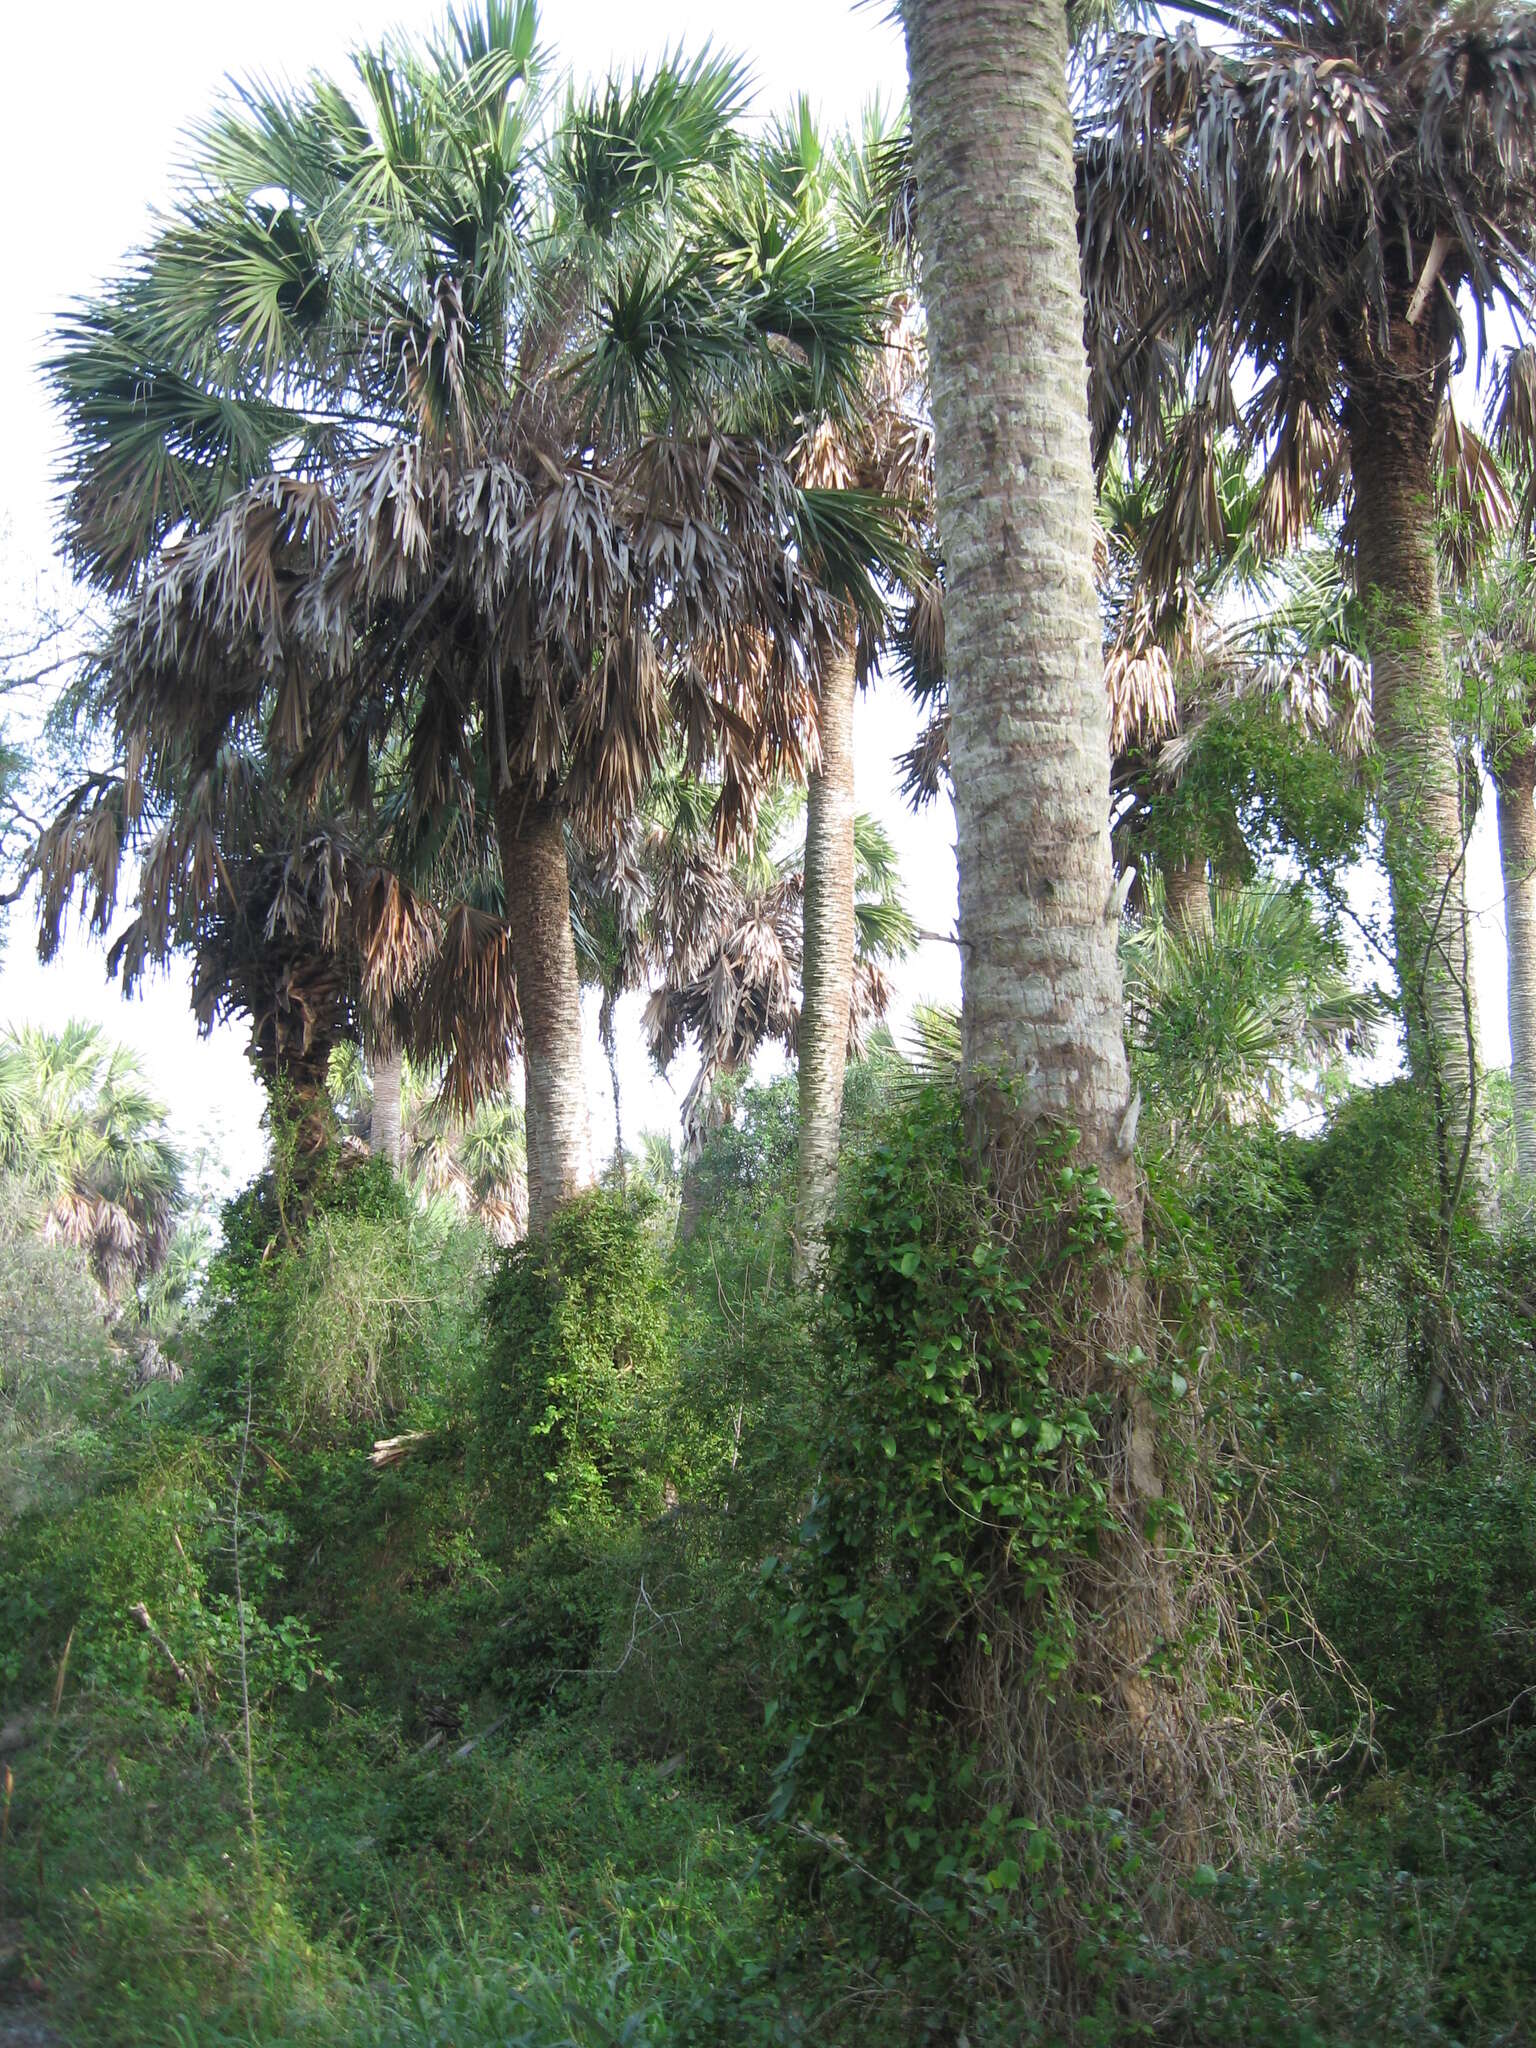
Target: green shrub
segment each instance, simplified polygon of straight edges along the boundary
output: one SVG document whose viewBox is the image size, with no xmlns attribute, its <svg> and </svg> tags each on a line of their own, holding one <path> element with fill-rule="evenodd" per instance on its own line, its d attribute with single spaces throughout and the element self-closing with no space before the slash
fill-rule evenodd
<svg viewBox="0 0 1536 2048">
<path fill-rule="evenodd" d="M 490 1341 L 476 1400 L 475 1450 L 517 1536 L 543 1529 L 578 1530 L 610 1526 L 621 1516 L 658 1512 L 667 1472 L 644 1461 L 646 1408 L 673 1367 L 674 1347 L 663 1260 L 638 1206 L 596 1189 L 564 1207 L 543 1237 L 523 1242 L 505 1254 L 484 1298 Z"/>
</svg>

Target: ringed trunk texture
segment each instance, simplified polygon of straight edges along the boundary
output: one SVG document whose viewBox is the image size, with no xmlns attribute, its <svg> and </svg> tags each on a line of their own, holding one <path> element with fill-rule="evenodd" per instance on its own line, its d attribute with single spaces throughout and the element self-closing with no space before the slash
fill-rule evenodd
<svg viewBox="0 0 1536 2048">
<path fill-rule="evenodd" d="M 1164 877 L 1166 913 L 1170 924 L 1176 931 L 1186 935 L 1199 931 L 1210 932 L 1212 925 L 1211 897 L 1205 861 L 1182 862 L 1169 865 Z"/>
<path fill-rule="evenodd" d="M 1502 763 L 1495 781 L 1499 844 L 1503 878 L 1508 967 L 1508 1011 L 1517 1162 L 1522 1175 L 1536 1177 L 1536 805 L 1536 750 L 1529 750 Z"/>
<path fill-rule="evenodd" d="M 1129 1096 L 1109 826 L 1109 745 L 1099 612 L 1092 571 L 1095 540 L 1064 10 L 1057 0 L 903 0 L 935 424 L 938 519 L 946 567 L 946 651 L 959 878 L 964 1080 L 979 1094 L 986 1135 L 1007 1145 L 1007 1126 L 1049 1119 L 1081 1131 L 1081 1157 L 1100 1169 L 1135 1236 L 1140 1230 L 1134 1163 L 1120 1138 Z M 988 1084 L 1004 1074 L 1023 1090 L 1015 1109 Z"/>
<path fill-rule="evenodd" d="M 560 814 L 554 799 L 514 786 L 496 790 L 495 817 L 504 876 L 508 923 L 522 1021 L 530 1234 L 540 1234 L 563 1203 L 591 1185 L 593 1177 L 583 1062 L 580 987 L 570 921 L 569 879 Z"/>
<path fill-rule="evenodd" d="M 369 1130 L 369 1146 L 373 1156 L 385 1158 L 395 1172 L 399 1172 L 402 1162 L 402 1099 L 403 1055 L 397 1050 L 374 1062 L 372 1073 L 373 1094 Z"/>
<path fill-rule="evenodd" d="M 1443 1199 L 1483 1202 L 1488 1164 L 1476 1068 L 1477 1030 L 1458 767 L 1451 729 L 1434 530 L 1432 446 L 1443 378 L 1430 337 L 1400 320 L 1393 327 L 1392 369 L 1354 368 L 1347 421 L 1355 488 L 1352 521 L 1359 587 L 1367 608 L 1375 730 L 1382 766 L 1381 811 L 1399 987 L 1411 1076 L 1433 1101 Z"/>
<path fill-rule="evenodd" d="M 853 731 L 857 683 L 855 642 L 852 632 L 828 662 L 819 693 L 820 766 L 808 780 L 803 921 L 802 1005 L 798 1036 L 798 1088 L 800 1117 L 795 1260 L 795 1278 L 803 1280 L 818 1261 L 836 1192 L 855 944 L 855 787 Z"/>
<path fill-rule="evenodd" d="M 1108 1880 L 1086 1830 L 1062 1828 L 1062 1815 L 1112 1807 L 1126 1815 L 1147 1850 L 1141 1911 L 1170 1934 L 1181 1926 L 1176 1870 L 1241 1842 L 1248 1821 L 1229 1788 L 1265 1781 L 1253 1731 L 1214 1705 L 1239 1667 L 1212 1583 L 1172 1561 L 1159 1532 L 1169 1478 L 1196 1527 L 1201 1504 L 1181 1465 L 1165 1476 L 1139 1357 L 1158 1342 L 1140 1263 L 1141 1226 L 1109 828 L 1109 733 L 1093 562 L 1095 531 L 1067 68 L 1067 15 L 1059 0 L 903 0 L 935 429 L 938 530 L 946 568 L 946 659 L 956 820 L 963 993 L 962 1075 L 1020 1267 L 1045 1300 L 1060 1260 L 1033 1135 L 1069 1124 L 1118 1208 L 1128 1245 L 1078 1275 L 1060 1297 L 1049 1373 L 1061 1395 L 1103 1403 L 1090 1474 L 1062 1474 L 1065 1487 L 1092 1485 L 1108 1519 L 1071 1562 L 1061 1597 L 1073 1615 L 1071 1671 L 1053 1685 L 1038 1672 L 1039 1596 L 1005 1534 L 958 1688 L 962 1721 L 983 1765 L 990 1796 L 1056 1835 L 1065 1879 L 1049 1963 L 1025 1947 L 1009 1963 L 1018 1996 L 1066 2014 L 1081 1988 L 1081 1937 Z M 1030 1397 L 1003 1372 L 989 1393 L 1001 1415 Z M 1165 1427 L 1191 1432 L 1193 1407 Z"/>
</svg>

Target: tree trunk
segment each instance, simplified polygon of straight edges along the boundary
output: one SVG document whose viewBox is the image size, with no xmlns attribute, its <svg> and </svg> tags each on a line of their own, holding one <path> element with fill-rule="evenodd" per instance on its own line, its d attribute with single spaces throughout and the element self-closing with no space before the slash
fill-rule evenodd
<svg viewBox="0 0 1536 2048">
<path fill-rule="evenodd" d="M 1166 914 L 1171 927 L 1182 934 L 1211 930 L 1212 922 L 1211 896 L 1204 859 L 1170 864 L 1165 871 L 1164 880 Z"/>
<path fill-rule="evenodd" d="M 379 1057 L 372 1065 L 372 1106 L 369 1129 L 369 1146 L 373 1156 L 385 1158 L 396 1173 L 402 1166 L 402 1098 L 403 1054 L 397 1049 L 388 1055 Z"/>
<path fill-rule="evenodd" d="M 856 690 L 856 639 L 851 631 L 827 662 L 819 695 L 820 766 L 808 781 L 804 877 L 802 1003 L 798 1039 L 799 1136 L 795 1276 L 802 1281 L 817 1262 L 836 1192 L 842 1105 L 855 948 L 855 792 L 853 731 Z"/>
<path fill-rule="evenodd" d="M 1099 1168 L 1136 1233 L 1140 1221 L 1133 1162 L 1120 1137 L 1129 1095 L 1109 825 L 1109 744 L 1098 604 L 1093 577 L 1095 530 L 1074 188 L 1073 128 L 1066 83 L 1066 15 L 1058 0 L 904 0 L 924 291 L 929 321 L 939 524 L 946 571 L 946 658 L 956 819 L 963 996 L 963 1072 L 998 1140 L 1015 1120 L 1069 1123 L 1081 1132 L 1081 1158 Z M 1020 1087 L 1015 1105 L 988 1084 L 1005 1074 Z"/>
<path fill-rule="evenodd" d="M 620 1193 L 625 1192 L 627 1185 L 620 1080 L 615 1031 L 615 996 L 605 989 L 599 1012 L 599 1033 L 609 1070 L 613 1107 L 615 1139 L 614 1168 Z"/>
<path fill-rule="evenodd" d="M 1347 424 L 1355 487 L 1352 520 L 1358 585 L 1366 605 L 1376 740 L 1382 764 L 1381 805 L 1385 864 L 1390 887 L 1396 964 L 1411 1076 L 1434 1103 L 1442 1198 L 1450 1206 L 1463 1196 L 1481 1206 L 1488 1163 L 1476 1068 L 1477 1035 L 1457 758 L 1451 730 L 1434 530 L 1432 446 L 1443 378 L 1432 337 L 1400 320 L 1393 325 L 1391 367 L 1352 366 Z"/>
<path fill-rule="evenodd" d="M 554 800 L 515 786 L 495 792 L 495 816 L 504 876 L 508 921 L 523 1033 L 530 1234 L 540 1234 L 565 1202 L 590 1185 L 593 1179 L 583 1064 L 580 989 L 570 921 L 569 877 L 559 808 Z"/>
<path fill-rule="evenodd" d="M 1536 750 L 1527 749 L 1518 755 L 1501 759 L 1495 780 L 1500 857 L 1503 875 L 1508 967 L 1508 1010 L 1517 1162 L 1522 1175 L 1536 1177 L 1536 806 Z"/>
<path fill-rule="evenodd" d="M 956 821 L 963 1002 L 962 1077 L 1026 1285 L 1062 1267 L 1062 1244 L 1037 1194 L 1054 1165 L 1032 1166 L 1033 1135 L 1066 1125 L 1080 1132 L 1076 1164 L 1096 1168 L 1125 1225 L 1129 1251 L 1050 1299 L 1059 1330 L 1050 1368 L 1061 1395 L 1102 1403 L 1093 1478 L 1063 1478 L 1104 1504 L 1109 1520 L 1071 1564 L 1072 1670 L 1057 1683 L 1043 1681 L 1036 1662 L 1039 1602 L 1010 1533 L 1001 1545 L 958 1690 L 964 1719 L 997 1799 L 1052 1831 L 1070 1876 L 1064 1888 L 1059 1952 L 1073 1954 L 1104 1870 L 1066 1815 L 1115 1808 L 1131 1816 L 1170 1901 L 1179 1889 L 1171 1873 L 1236 1828 L 1216 1789 L 1243 1734 L 1233 1723 L 1214 1739 L 1201 1714 L 1202 1681 L 1179 1653 L 1157 1665 L 1159 1645 L 1188 1643 L 1216 1601 L 1176 1574 L 1158 1533 L 1164 1484 L 1142 1362 L 1155 1340 L 1139 1262 L 1141 1230 L 1109 824 L 1109 731 L 1093 560 L 1096 540 L 1067 74 L 1067 13 L 1059 0 L 903 0 L 935 428 L 938 531 L 945 565 L 946 660 Z M 1020 1956 L 1018 1995 L 1070 1999 L 1055 1971 Z M 1002 1365 L 985 1388 L 1001 1419 L 1029 1398 Z"/>
</svg>

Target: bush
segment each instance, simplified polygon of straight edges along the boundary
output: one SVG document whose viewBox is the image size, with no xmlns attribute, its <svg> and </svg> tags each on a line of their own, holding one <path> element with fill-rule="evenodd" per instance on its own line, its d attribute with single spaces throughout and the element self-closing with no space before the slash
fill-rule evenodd
<svg viewBox="0 0 1536 2048">
<path fill-rule="evenodd" d="M 544 1237 L 523 1242 L 504 1255 L 484 1299 L 490 1342 L 477 1393 L 475 1451 L 506 1512 L 513 1537 L 542 1529 L 590 1530 L 660 1510 L 667 1476 L 664 1463 L 647 1463 L 645 1417 L 676 1360 L 663 1262 L 639 1206 L 596 1189 L 565 1206 Z"/>
</svg>

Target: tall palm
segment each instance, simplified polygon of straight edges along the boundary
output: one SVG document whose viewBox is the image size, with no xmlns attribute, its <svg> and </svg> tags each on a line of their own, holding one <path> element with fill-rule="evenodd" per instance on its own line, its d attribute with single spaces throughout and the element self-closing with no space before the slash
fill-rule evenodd
<svg viewBox="0 0 1536 2048">
<path fill-rule="evenodd" d="M 486 785 L 504 867 L 506 912 L 523 1025 L 532 1211 L 537 1225 L 590 1173 L 577 972 L 569 921 L 565 820 L 609 824 L 632 808 L 669 736 L 722 772 L 722 831 L 749 813 L 762 777 L 799 761 L 812 733 L 814 674 L 842 588 L 874 602 L 865 572 L 885 523 L 869 503 L 798 486 L 776 450 L 787 421 L 851 395 L 876 331 L 868 260 L 795 229 L 752 171 L 737 126 L 740 74 L 713 56 L 555 102 L 547 88 L 530 0 L 485 0 L 427 48 L 398 43 L 357 55 L 357 92 L 322 78 L 291 94 L 253 87 L 206 125 L 180 208 L 133 269 L 69 328 L 55 374 L 71 423 L 69 526 L 76 562 L 124 597 L 111 668 L 119 724 L 150 752 L 173 733 L 208 747 L 234 725 L 259 720 L 303 787 L 364 781 L 367 756 L 392 738 L 409 763 L 414 804 L 427 814 Z"/>
<path fill-rule="evenodd" d="M 1459 658 L 1485 766 L 1494 786 L 1503 889 L 1508 973 L 1507 998 L 1516 1155 L 1520 1173 L 1536 1177 L 1536 562 L 1528 535 L 1512 538 L 1459 593 L 1455 617 Z"/>
<path fill-rule="evenodd" d="M 769 139 L 766 174 L 800 221 L 867 249 L 883 274 L 883 346 L 866 367 L 858 410 L 809 422 L 794 454 L 800 476 L 825 485 L 876 493 L 901 511 L 911 536 L 913 565 L 920 564 L 932 493 L 932 441 L 921 330 L 907 252 L 890 231 L 890 175 L 899 129 L 875 107 L 866 114 L 860 133 L 824 142 L 804 99 Z M 868 623 L 848 607 L 818 683 L 818 752 L 807 779 L 800 1011 L 797 1044 L 800 1123 L 797 1168 L 796 1267 L 802 1278 L 815 1262 L 835 1192 L 856 946 L 854 714 L 857 691 L 881 651 Z"/>
<path fill-rule="evenodd" d="M 165 1108 L 149 1092 L 136 1059 L 124 1048 L 110 1045 L 99 1027 L 73 1022 L 57 1035 L 35 1027 L 11 1028 L 0 1040 L 0 1168 L 36 1188 L 47 1233 L 81 1247 L 109 1301 L 116 1304 L 163 1262 L 169 1248 L 181 1192 L 182 1159 L 165 1132 Z"/>
<path fill-rule="evenodd" d="M 1434 451 L 1448 377 L 1461 340 L 1457 294 L 1467 294 L 1481 322 L 1492 304 L 1525 305 L 1536 276 L 1536 24 L 1528 7 L 1495 0 L 1454 11 L 1420 0 L 1217 0 L 1200 11 L 1224 32 L 1209 46 L 1190 28 L 1109 39 L 1093 70 L 1079 142 L 1083 262 L 1099 456 L 1124 426 L 1137 453 L 1158 463 L 1173 485 L 1164 535 L 1170 554 L 1198 552 L 1209 519 L 1211 450 L 1230 427 L 1266 454 L 1271 531 L 1282 538 L 1341 474 L 1332 443 L 1342 431 L 1353 477 L 1346 531 L 1367 615 L 1397 964 L 1413 1072 L 1436 1098 L 1444 1198 L 1453 1201 L 1479 1154 L 1473 1002 L 1458 780 L 1450 725 L 1435 542 Z M 1168 434 L 1166 400 L 1176 392 L 1187 402 Z"/>
<path fill-rule="evenodd" d="M 1129 1101 L 1108 825 L 1108 726 L 1095 589 L 1093 488 L 1085 423 L 1081 296 L 1077 275 L 1066 12 L 1031 0 L 991 0 L 979 10 L 955 0 L 905 0 L 913 152 L 934 416 L 938 522 L 945 566 L 945 661 L 957 830 L 966 1076 L 973 1088 L 1005 1071 L 1022 1084 L 1018 1115 L 1070 1122 L 1134 1223 L 1137 1201 L 1129 1150 L 1118 1139 Z M 994 1094 L 984 1118 L 999 1138 L 1017 1114 Z"/>
</svg>

